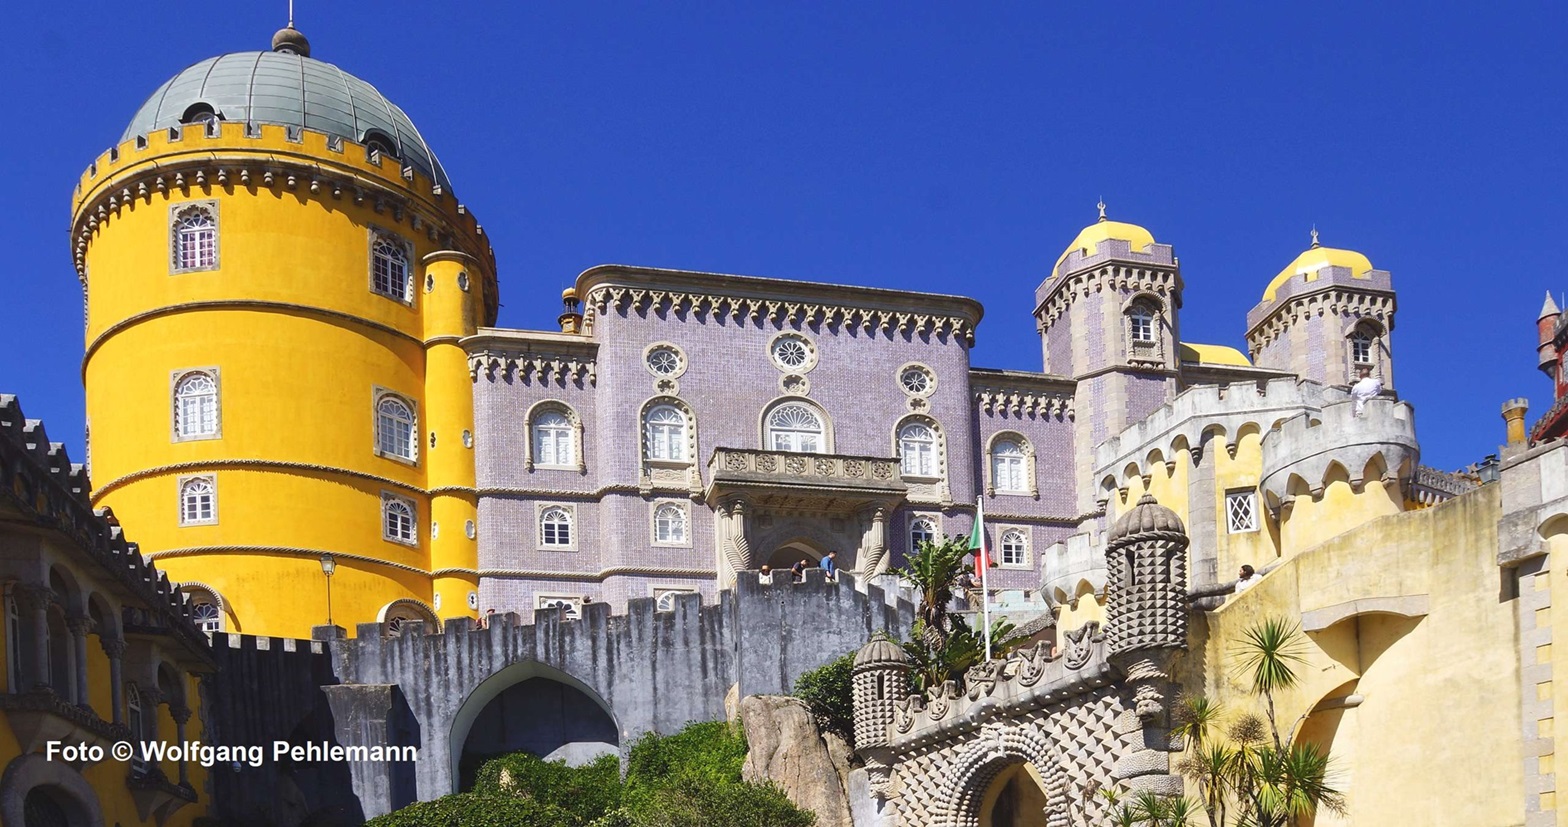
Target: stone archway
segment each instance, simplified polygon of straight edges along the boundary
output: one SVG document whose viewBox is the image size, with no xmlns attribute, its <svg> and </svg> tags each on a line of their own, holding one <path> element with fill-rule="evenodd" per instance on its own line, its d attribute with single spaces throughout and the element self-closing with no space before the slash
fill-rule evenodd
<svg viewBox="0 0 1568 827">
<path fill-rule="evenodd" d="M 786 571 L 797 561 L 804 560 L 808 567 L 816 567 L 826 551 L 819 548 L 812 542 L 802 539 L 796 539 L 775 547 L 765 562 L 775 571 Z"/>
<path fill-rule="evenodd" d="M 449 739 L 452 791 L 461 791 L 468 786 L 462 772 L 464 755 L 481 756 L 522 750 L 551 760 L 562 759 L 573 765 L 587 763 L 600 755 L 619 752 L 620 730 L 612 709 L 592 688 L 562 671 L 535 661 L 524 661 L 508 665 L 479 684 L 462 703 L 454 717 Z"/>
<path fill-rule="evenodd" d="M 992 724 L 987 726 L 982 735 L 966 744 L 954 759 L 945 784 L 938 792 L 934 808 L 935 824 L 941 827 L 982 827 L 982 811 L 990 798 L 994 806 L 993 785 L 999 780 L 1007 784 L 1007 775 L 1021 765 L 1028 764 L 1037 769 L 1045 783 L 1041 791 L 1051 807 L 1061 806 L 1057 799 L 1062 786 L 1060 766 L 1053 759 L 1054 749 L 1048 736 L 1035 725 Z M 1047 824 L 1043 812 L 1038 815 L 1021 814 L 1011 827 L 1030 827 Z"/>
<path fill-rule="evenodd" d="M 63 815 L 70 827 L 103 827 L 104 820 L 95 791 L 80 774 L 63 762 L 50 762 L 37 753 L 16 757 L 6 768 L 0 779 L 0 824 L 21 826 L 33 823 L 26 818 L 26 805 L 29 795 L 44 796 L 57 813 Z"/>
<path fill-rule="evenodd" d="M 1004 768 L 995 776 L 983 796 L 979 816 L 980 827 L 1047 827 L 1046 814 L 1049 804 L 1045 780 L 1039 769 L 1029 762 L 1018 762 Z"/>
</svg>

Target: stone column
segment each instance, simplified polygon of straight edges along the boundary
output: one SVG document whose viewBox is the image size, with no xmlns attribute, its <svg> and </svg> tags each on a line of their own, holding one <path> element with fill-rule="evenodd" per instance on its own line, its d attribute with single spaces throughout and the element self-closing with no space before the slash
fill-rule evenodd
<svg viewBox="0 0 1568 827">
<path fill-rule="evenodd" d="M 186 725 L 191 716 L 191 710 L 184 706 L 176 706 L 170 705 L 170 712 L 176 724 L 176 741 L 182 745 L 186 743 Z M 178 782 L 183 786 L 189 786 L 188 765 L 182 748 L 181 756 L 178 766 Z"/>
<path fill-rule="evenodd" d="M 723 504 L 723 518 L 721 522 L 723 529 L 723 550 L 733 571 L 743 571 L 752 567 L 752 551 L 746 536 L 745 501 L 740 498 L 733 498 Z"/>
<path fill-rule="evenodd" d="M 75 668 L 75 703 L 82 707 L 90 707 L 87 676 L 88 667 L 87 656 L 87 635 L 93 631 L 94 623 L 90 618 L 82 616 L 68 618 L 67 625 L 73 637 Z"/>
<path fill-rule="evenodd" d="M 33 624 L 31 645 L 32 653 L 32 686 L 24 680 L 18 681 L 23 692 L 50 685 L 48 625 L 48 611 L 53 599 L 53 592 L 46 587 L 35 583 L 16 588 L 15 595 L 20 612 L 30 616 Z"/>
<path fill-rule="evenodd" d="M 860 567 L 863 574 L 868 577 L 885 573 L 890 563 L 887 552 L 887 510 L 884 506 L 879 505 L 872 507 L 870 523 L 867 530 L 864 543 L 865 551 L 863 561 Z"/>
<path fill-rule="evenodd" d="M 123 656 L 128 644 L 122 639 L 100 637 L 101 645 L 109 660 L 111 689 L 112 723 L 116 725 L 124 725 L 123 670 Z"/>
</svg>

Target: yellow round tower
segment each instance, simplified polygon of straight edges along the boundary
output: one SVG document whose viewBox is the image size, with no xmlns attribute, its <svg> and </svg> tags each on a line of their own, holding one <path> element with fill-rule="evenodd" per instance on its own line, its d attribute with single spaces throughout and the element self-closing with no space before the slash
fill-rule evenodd
<svg viewBox="0 0 1568 827">
<path fill-rule="evenodd" d="M 150 96 L 115 147 L 91 164 L 73 197 L 72 246 L 86 301 L 85 387 L 95 504 L 109 507 L 171 579 L 187 584 L 210 628 L 266 635 L 305 636 L 330 617 L 338 625 L 473 615 L 477 560 L 471 379 L 458 339 L 494 322 L 498 301 L 493 254 L 479 224 L 453 197 L 444 170 L 407 116 L 366 82 L 310 56 L 309 42 L 291 26 L 274 37 L 272 51 L 225 54 L 184 69 Z"/>
</svg>

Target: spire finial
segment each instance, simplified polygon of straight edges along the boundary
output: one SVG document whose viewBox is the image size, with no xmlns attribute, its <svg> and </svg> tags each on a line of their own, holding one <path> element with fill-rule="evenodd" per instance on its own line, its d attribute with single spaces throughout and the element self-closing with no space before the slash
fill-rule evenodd
<svg viewBox="0 0 1568 827">
<path fill-rule="evenodd" d="M 288 28 L 294 28 L 294 0 L 288 0 Z"/>
<path fill-rule="evenodd" d="M 1107 220 L 1106 209 L 1106 205 L 1101 196 L 1097 204 L 1098 211 L 1099 213 L 1098 220 L 1102 222 Z"/>
<path fill-rule="evenodd" d="M 1314 223 L 1310 232 L 1311 242 L 1311 248 L 1317 248 L 1320 246 L 1319 239 L 1319 233 Z"/>
</svg>

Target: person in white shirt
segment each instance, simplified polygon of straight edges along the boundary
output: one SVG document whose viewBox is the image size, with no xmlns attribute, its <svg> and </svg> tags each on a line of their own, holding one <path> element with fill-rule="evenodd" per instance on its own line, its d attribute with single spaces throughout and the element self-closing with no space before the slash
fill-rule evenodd
<svg viewBox="0 0 1568 827">
<path fill-rule="evenodd" d="M 1234 592 L 1238 594 L 1251 587 L 1261 580 L 1261 576 L 1257 575 L 1253 567 L 1245 564 L 1241 566 L 1235 586 Z"/>
<path fill-rule="evenodd" d="M 1381 380 L 1372 375 L 1370 367 L 1362 365 L 1359 369 L 1359 379 L 1352 387 L 1350 392 L 1353 402 L 1353 411 L 1355 416 L 1359 417 L 1363 415 L 1366 402 L 1380 395 L 1384 389 Z"/>
</svg>

